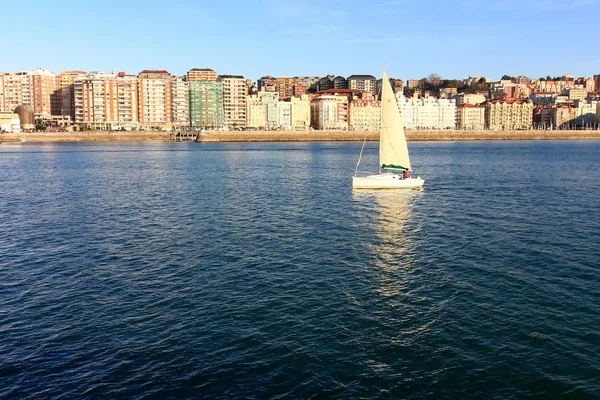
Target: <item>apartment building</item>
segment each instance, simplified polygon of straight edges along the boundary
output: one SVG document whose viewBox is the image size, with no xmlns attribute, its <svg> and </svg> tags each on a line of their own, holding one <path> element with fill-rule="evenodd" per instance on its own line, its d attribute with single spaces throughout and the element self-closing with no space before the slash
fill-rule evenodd
<svg viewBox="0 0 600 400">
<path fill-rule="evenodd" d="M 246 127 L 255 128 L 260 128 L 264 129 L 266 125 L 266 117 L 267 113 L 266 108 L 266 104 L 261 96 L 257 95 L 250 95 L 246 97 Z"/>
<path fill-rule="evenodd" d="M 577 115 L 575 123 L 578 127 L 589 128 L 594 127 L 596 122 L 597 116 L 597 109 L 600 102 L 593 100 L 594 101 L 577 100 L 574 104 L 575 113 Z"/>
<path fill-rule="evenodd" d="M 291 101 L 280 101 L 277 105 L 277 115 L 278 113 L 277 120 L 278 124 L 277 129 L 288 130 L 292 128 L 291 111 Z"/>
<path fill-rule="evenodd" d="M 456 105 L 454 99 L 439 99 L 431 97 L 425 98 L 408 98 L 397 92 L 396 97 L 401 114 L 406 128 L 413 129 L 454 129 L 456 125 Z"/>
<path fill-rule="evenodd" d="M 553 111 L 554 107 L 548 104 L 544 105 L 534 106 L 532 120 L 532 127 L 535 129 L 551 129 L 555 127 L 555 123 L 553 119 Z"/>
<path fill-rule="evenodd" d="M 229 129 L 234 129 L 244 127 L 246 124 L 246 97 L 248 93 L 248 89 L 245 78 L 240 75 L 219 75 L 216 80 L 222 83 L 223 87 L 224 126 Z"/>
<path fill-rule="evenodd" d="M 291 125 L 293 129 L 300 130 L 305 130 L 309 128 L 311 123 L 311 104 L 309 95 L 305 94 L 298 97 L 291 97 Z"/>
<path fill-rule="evenodd" d="M 300 83 L 296 82 L 293 87 L 293 96 L 300 96 L 307 93 L 307 89 L 309 89 L 304 85 Z"/>
<path fill-rule="evenodd" d="M 22 104 L 31 106 L 32 102 L 32 92 L 31 83 L 29 77 L 29 72 L 3 73 L 0 77 L 0 111 L 7 112 L 13 112 L 16 107 Z"/>
<path fill-rule="evenodd" d="M 575 122 L 579 111 L 569 105 L 560 104 L 552 107 L 552 119 L 555 129 L 571 129 L 576 126 Z"/>
<path fill-rule="evenodd" d="M 113 74 L 106 74 L 99 72 L 91 72 L 85 76 L 74 79 L 74 91 L 75 123 L 88 126 L 95 129 L 107 129 L 107 125 L 110 119 L 107 115 L 107 110 L 106 103 L 108 82 L 117 76 Z"/>
<path fill-rule="evenodd" d="M 482 94 L 463 93 L 459 93 L 461 94 L 458 94 L 453 97 L 455 101 L 457 106 L 463 104 L 470 104 L 475 105 L 484 103 L 486 100 L 486 96 Z"/>
<path fill-rule="evenodd" d="M 300 94 L 294 94 L 296 95 L 300 95 L 305 93 L 311 90 L 316 93 L 317 88 L 317 84 L 320 78 L 319 77 L 309 76 L 304 76 L 302 77 L 295 77 L 296 83 L 296 85 L 300 85 L 304 87 L 305 88 L 305 92 Z"/>
<path fill-rule="evenodd" d="M 277 79 L 269 75 L 265 76 L 264 76 L 257 80 L 257 91 L 276 91 L 276 85 Z"/>
<path fill-rule="evenodd" d="M 187 72 L 186 77 L 187 82 L 194 82 L 198 81 L 207 82 L 215 82 L 217 78 L 217 75 L 215 71 L 209 68 L 193 68 Z"/>
<path fill-rule="evenodd" d="M 191 122 L 190 117 L 189 88 L 189 82 L 182 77 L 173 77 L 171 80 L 171 89 L 172 99 L 171 103 L 172 107 L 172 129 L 178 130 L 180 129 L 189 127 Z"/>
<path fill-rule="evenodd" d="M 420 80 L 412 79 L 408 79 L 406 85 L 408 89 L 415 89 L 419 88 L 421 84 Z"/>
<path fill-rule="evenodd" d="M 470 104 L 468 103 L 464 103 L 456 106 L 456 121 L 457 129 L 478 130 L 483 130 L 485 127 L 485 109 L 483 106 Z"/>
<path fill-rule="evenodd" d="M 496 100 L 485 102 L 485 116 L 487 129 L 494 130 L 513 130 L 528 129 L 532 127 L 533 117 L 533 102 L 529 99 L 525 100 L 508 100 L 504 101 Z"/>
<path fill-rule="evenodd" d="M 138 128 L 138 81 L 136 76 L 126 75 L 122 72 L 118 74 L 107 74 L 99 72 L 91 72 L 91 73 L 75 77 L 73 81 L 73 94 L 74 122 L 95 129 L 109 130 L 124 129 L 129 130 Z"/>
<path fill-rule="evenodd" d="M 374 76 L 370 75 L 352 75 L 347 78 L 347 88 L 350 89 L 359 90 L 365 92 L 377 93 L 377 80 Z"/>
<path fill-rule="evenodd" d="M 43 68 L 39 68 L 28 74 L 31 82 L 31 105 L 36 115 L 43 115 L 47 116 L 54 115 L 60 115 L 60 110 L 61 106 L 59 93 L 60 83 L 60 76 Z"/>
<path fill-rule="evenodd" d="M 201 81 L 193 81 L 189 83 L 189 97 L 191 126 L 199 128 L 204 127 L 210 129 L 221 129 L 224 125 L 223 96 L 223 85 L 221 82 Z"/>
<path fill-rule="evenodd" d="M 143 70 L 138 75 L 137 83 L 138 91 L 138 120 L 140 129 L 149 130 L 160 130 L 167 131 L 172 129 L 172 87 L 171 83 L 172 75 L 165 70 Z"/>
<path fill-rule="evenodd" d="M 255 95 L 250 95 L 246 97 L 246 127 L 256 128 L 277 129 L 280 127 L 281 123 L 279 119 L 279 109 L 282 102 L 278 100 L 280 95 L 276 92 L 264 91 L 260 91 Z"/>
<path fill-rule="evenodd" d="M 576 88 L 572 87 L 570 88 L 566 88 L 560 93 L 567 96 L 568 96 L 569 101 L 582 100 L 586 99 L 588 93 L 587 89 L 581 88 Z"/>
<path fill-rule="evenodd" d="M 532 81 L 536 92 L 544 92 L 561 93 L 564 88 L 571 87 L 575 87 L 575 79 L 564 79 L 560 80 L 540 80 Z"/>
<path fill-rule="evenodd" d="M 317 91 L 322 91 L 327 90 L 333 88 L 333 84 L 332 77 L 327 76 L 322 78 L 317 82 Z"/>
<path fill-rule="evenodd" d="M 311 104 L 311 126 L 316 129 L 323 130 L 333 130 L 348 129 L 348 96 L 332 94 L 319 94 L 312 99 Z"/>
<path fill-rule="evenodd" d="M 380 101 L 376 100 L 374 96 L 363 96 L 359 99 L 354 99 L 350 101 L 349 108 L 349 129 L 354 130 L 379 131 L 381 124 L 381 105 Z"/>
<path fill-rule="evenodd" d="M 57 115 L 68 116 L 71 122 L 75 120 L 74 97 L 74 84 L 75 78 L 87 75 L 84 71 L 67 71 L 63 70 L 59 75 L 59 89 L 60 106 Z"/>
<path fill-rule="evenodd" d="M 294 86 L 296 82 L 294 78 L 283 77 L 281 78 L 277 78 L 275 82 L 275 91 L 278 92 L 280 99 L 286 99 L 291 98 L 294 94 Z"/>
<path fill-rule="evenodd" d="M 399 79 L 391 78 L 389 80 L 393 90 L 395 94 L 397 93 L 401 93 L 402 95 L 404 88 L 404 81 Z M 382 79 L 378 79 L 377 82 L 377 88 L 375 93 L 373 94 L 377 95 L 380 95 L 382 88 Z"/>
</svg>

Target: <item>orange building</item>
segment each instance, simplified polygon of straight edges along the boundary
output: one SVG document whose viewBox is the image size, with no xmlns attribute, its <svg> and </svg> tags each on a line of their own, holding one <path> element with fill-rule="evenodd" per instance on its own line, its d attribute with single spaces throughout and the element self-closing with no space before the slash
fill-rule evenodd
<svg viewBox="0 0 600 400">
<path fill-rule="evenodd" d="M 216 72 L 209 68 L 193 68 L 187 72 L 186 80 L 189 82 L 199 81 L 206 82 L 216 82 L 217 76 Z"/>
</svg>

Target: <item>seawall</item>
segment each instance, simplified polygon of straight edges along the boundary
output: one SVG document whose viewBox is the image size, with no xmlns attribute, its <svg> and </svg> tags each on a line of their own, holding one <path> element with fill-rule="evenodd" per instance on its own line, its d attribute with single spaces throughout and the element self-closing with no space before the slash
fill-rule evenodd
<svg viewBox="0 0 600 400">
<path fill-rule="evenodd" d="M 559 131 L 539 130 L 515 131 L 470 131 L 448 130 L 409 131 L 405 133 L 408 141 L 467 141 L 490 140 L 600 140 L 600 130 Z M 376 141 L 380 138 L 378 132 L 350 131 L 246 131 L 224 132 L 211 131 L 199 137 L 200 142 L 268 142 L 291 141 L 363 141 L 366 135 L 367 141 Z M 174 135 L 169 132 L 124 132 L 84 131 L 86 132 L 10 133 L 0 135 L 0 142 L 101 142 L 124 141 L 171 141 Z"/>
<path fill-rule="evenodd" d="M 600 131 L 596 130 L 576 131 L 548 131 L 540 130 L 518 131 L 474 131 L 442 130 L 412 131 L 408 130 L 406 134 L 407 140 L 412 141 L 467 141 L 490 140 L 600 140 Z M 363 141 L 366 135 L 368 141 L 379 141 L 379 132 L 349 131 L 303 131 L 299 132 L 277 131 L 252 131 L 250 132 L 210 132 L 201 136 L 199 140 L 203 142 L 261 142 L 284 141 Z"/>
</svg>

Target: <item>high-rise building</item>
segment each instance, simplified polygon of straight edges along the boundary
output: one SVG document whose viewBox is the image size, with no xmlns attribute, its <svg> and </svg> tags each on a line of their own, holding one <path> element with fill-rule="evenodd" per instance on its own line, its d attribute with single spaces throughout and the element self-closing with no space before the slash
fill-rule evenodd
<svg viewBox="0 0 600 400">
<path fill-rule="evenodd" d="M 234 129 L 244 127 L 246 124 L 246 97 L 248 93 L 248 89 L 245 78 L 240 75 L 219 75 L 217 81 L 222 83 L 223 87 L 224 126 L 229 129 Z"/>
<path fill-rule="evenodd" d="M 0 111 L 9 112 L 13 112 L 16 107 L 20 105 L 32 106 L 32 91 L 29 72 L 25 71 L 24 72 L 8 73 L 3 73 L 0 77 Z"/>
<path fill-rule="evenodd" d="M 171 80 L 172 76 L 166 70 L 143 70 L 138 75 L 138 119 L 140 127 L 147 130 L 171 130 L 172 126 L 172 91 Z"/>
<path fill-rule="evenodd" d="M 60 108 L 58 115 L 69 116 L 71 121 L 75 121 L 74 94 L 74 84 L 75 78 L 86 75 L 84 71 L 63 71 L 59 75 L 59 86 Z"/>
<path fill-rule="evenodd" d="M 85 125 L 95 129 L 108 129 L 108 123 L 112 122 L 112 115 L 109 115 L 110 105 L 114 104 L 111 98 L 112 88 L 112 82 L 117 76 L 113 74 L 106 74 L 99 72 L 92 72 L 84 76 L 75 78 L 74 85 L 75 123 Z"/>
<path fill-rule="evenodd" d="M 31 106 L 35 114 L 48 116 L 60 113 L 59 80 L 58 75 L 42 68 L 32 71 L 26 71 L 0 74 L 0 111 L 13 111 L 20 104 Z"/>
<path fill-rule="evenodd" d="M 292 97 L 294 93 L 295 78 L 281 77 L 283 78 L 277 78 L 275 83 L 276 89 L 279 95 L 279 99 L 286 99 Z"/>
<path fill-rule="evenodd" d="M 122 72 L 118 74 L 106 74 L 99 72 L 93 72 L 88 74 L 75 77 L 73 82 L 74 116 L 74 122 L 94 129 L 111 130 L 122 129 L 130 130 L 138 128 L 138 81 L 136 77 Z"/>
<path fill-rule="evenodd" d="M 189 83 L 182 77 L 174 77 L 171 79 L 172 107 L 172 129 L 180 129 L 190 127 L 190 102 Z"/>
<path fill-rule="evenodd" d="M 192 127 L 199 128 L 204 127 L 210 129 L 221 129 L 224 125 L 223 96 L 223 85 L 221 82 L 201 81 L 193 81 L 189 83 L 189 93 L 190 115 Z"/>
</svg>

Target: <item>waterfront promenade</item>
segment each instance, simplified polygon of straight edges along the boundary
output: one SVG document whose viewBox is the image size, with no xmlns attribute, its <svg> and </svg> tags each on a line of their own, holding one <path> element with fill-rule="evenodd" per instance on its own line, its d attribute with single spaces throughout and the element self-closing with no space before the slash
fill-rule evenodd
<svg viewBox="0 0 600 400">
<path fill-rule="evenodd" d="M 408 141 L 467 141 L 490 140 L 600 140 L 600 130 L 556 130 L 496 131 L 429 130 L 412 131 L 408 130 L 406 134 Z M 223 132 L 211 131 L 200 136 L 198 141 L 205 142 L 267 142 L 290 141 L 363 141 L 366 135 L 368 141 L 376 141 L 380 138 L 378 132 L 350 131 L 246 131 Z M 85 131 L 83 132 L 62 132 L 8 133 L 0 135 L 0 141 L 5 143 L 16 142 L 97 142 L 124 141 L 169 141 L 174 140 L 175 134 L 171 132 L 148 131 L 124 132 Z"/>
</svg>

